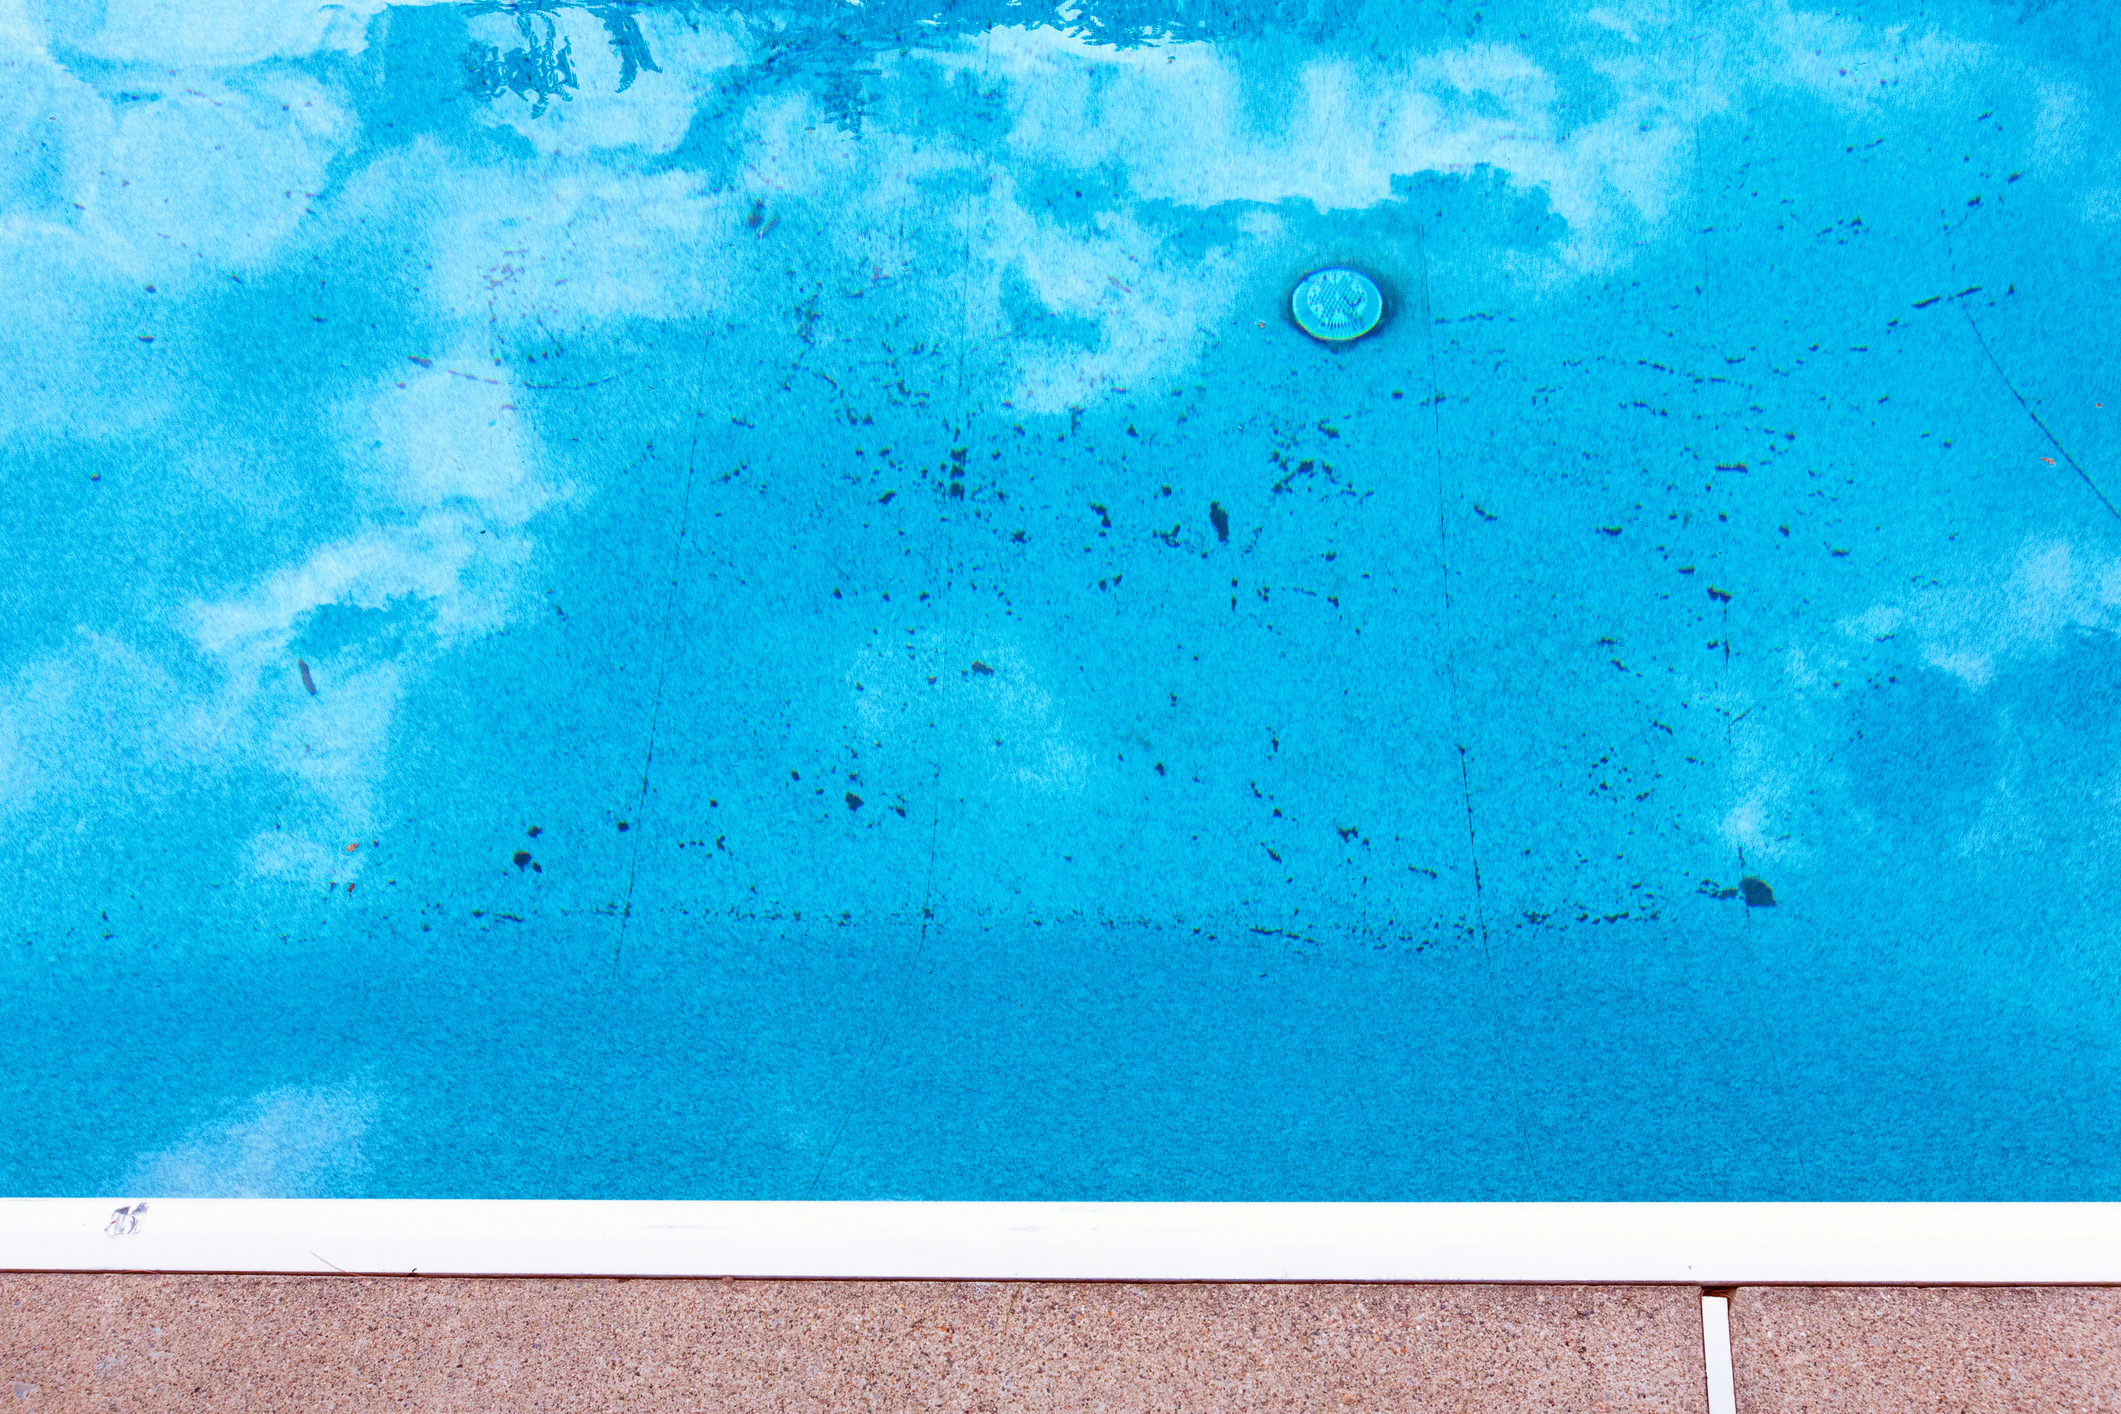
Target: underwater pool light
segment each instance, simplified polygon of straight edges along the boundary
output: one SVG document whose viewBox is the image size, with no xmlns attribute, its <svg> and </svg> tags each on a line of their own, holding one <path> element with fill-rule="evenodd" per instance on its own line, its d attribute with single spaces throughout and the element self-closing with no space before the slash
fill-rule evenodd
<svg viewBox="0 0 2121 1414">
<path fill-rule="evenodd" d="M 1330 343 L 1346 343 L 1368 334 L 1378 325 L 1384 310 L 1384 298 L 1378 284 L 1368 276 L 1351 268 L 1336 267 L 1314 271 L 1298 284 L 1291 296 L 1292 314 L 1300 328 L 1315 338 Z"/>
</svg>

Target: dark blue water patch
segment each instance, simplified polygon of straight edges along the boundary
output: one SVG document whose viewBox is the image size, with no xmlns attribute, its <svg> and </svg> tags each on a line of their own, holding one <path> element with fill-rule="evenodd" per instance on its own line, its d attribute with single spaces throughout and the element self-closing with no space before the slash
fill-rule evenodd
<svg viewBox="0 0 2121 1414">
<path fill-rule="evenodd" d="M 2109 631 L 2079 627 L 2062 632 L 2053 649 L 2007 671 L 1996 685 L 1999 707 L 2009 711 L 2010 735 L 2025 752 L 2027 775 L 2041 787 L 2096 795 L 2121 767 L 2121 722 L 2108 708 L 2121 692 L 2121 638 Z"/>
<path fill-rule="evenodd" d="M 345 66 L 345 80 L 359 98 L 358 109 L 363 125 L 363 149 L 373 154 L 402 149 L 426 136 L 468 153 L 521 158 L 534 155 L 531 143 L 510 125 L 477 122 L 483 89 L 463 68 L 470 46 L 465 6 L 392 6 L 375 17 L 367 56 Z"/>
<path fill-rule="evenodd" d="M 1125 50 L 1187 42 L 1247 47 L 1255 60 L 1277 52 L 1283 59 L 1256 64 L 1243 97 L 1263 123 L 1285 110 L 1296 68 L 1311 47 L 1359 31 L 1371 48 L 1471 41 L 1580 40 L 1551 17 L 1528 8 L 1511 16 L 1495 5 L 1451 4 L 1413 11 L 1338 0 L 1333 3 L 1188 4 L 1185 0 L 1104 0 L 1059 12 L 1035 11 L 1001 0 L 935 6 L 928 0 L 889 0 L 856 8 L 808 2 L 754 14 L 688 0 L 637 0 L 625 5 L 589 5 L 570 0 L 499 4 L 483 1 L 454 7 L 449 19 L 420 22 L 427 35 L 452 26 L 454 58 L 445 63 L 430 43 L 417 67 L 428 103 L 521 101 L 535 118 L 579 91 L 570 41 L 556 21 L 570 10 L 594 15 L 620 65 L 620 91 L 661 73 L 638 17 L 662 10 L 697 25 L 705 17 L 744 25 L 760 46 L 759 56 L 721 89 L 723 95 L 804 90 L 839 129 L 859 135 L 865 123 L 888 115 L 900 126 L 922 116 L 929 131 L 975 138 L 996 134 L 1006 88 L 981 89 L 969 75 L 957 74 L 943 90 L 934 71 L 901 63 L 892 81 L 883 81 L 885 58 L 944 48 L 997 27 L 1054 29 L 1089 47 Z M 516 19 L 520 43 L 473 41 L 461 36 L 465 17 L 503 13 Z M 1464 98 L 1468 108 L 1486 117 L 1503 112 L 1495 95 L 1477 90 Z M 1604 82 L 1586 68 L 1577 78 L 1595 85 Z M 1588 121 L 1588 108 L 1579 108 L 1570 121 Z"/>
<path fill-rule="evenodd" d="M 407 595 L 389 604 L 369 608 L 347 604 L 320 605 L 295 619 L 287 651 L 307 659 L 319 659 L 344 654 L 365 662 L 397 657 L 405 650 L 409 637 L 430 632 L 435 617 L 432 605 Z"/>
<path fill-rule="evenodd" d="M 1392 195 L 1406 203 L 1410 214 L 1422 227 L 1433 246 L 1446 250 L 1455 245 L 1534 250 L 1567 238 L 1568 223 L 1552 210 L 1548 193 L 1541 186 L 1522 191 L 1513 186 L 1507 174 L 1483 162 L 1469 173 L 1395 175 L 1391 180 Z"/>
<path fill-rule="evenodd" d="M 2112 1174 L 2080 1157 L 2103 1130 L 2103 1048 L 2052 1049 L 2039 1022 L 1996 1021 L 1985 997 L 1921 982 L 1870 947 L 1838 948 L 1773 919 L 1607 929 L 1560 946 L 1527 934 L 1492 940 L 1500 984 L 1482 984 L 1483 950 L 1467 939 L 1418 950 L 1372 938 L 1084 922 L 992 929 L 958 923 L 735 926 L 676 913 L 637 916 L 624 955 L 613 953 L 618 919 L 433 915 L 439 927 L 292 941 L 263 937 L 167 959 L 150 947 L 11 966 L 8 1011 L 18 1024 L 63 1004 L 77 1020 L 67 1052 L 11 1055 L 7 1073 L 39 1077 L 5 1173 L 11 1193 L 107 1191 L 154 1154 L 211 1141 L 265 1096 L 352 1088 L 377 1116 L 360 1134 L 360 1191 L 369 1196 L 1109 1198 L 1800 1198 L 1826 1191 L 1869 1199 L 2107 1196 Z M 2010 1060 L 1986 1070 L 1969 1062 L 1973 1034 Z M 15 1024 L 6 1031 L 18 1052 L 38 1028 Z"/>
<path fill-rule="evenodd" d="M 2109 821 L 2110 803 L 2121 780 L 2121 728 L 2106 707 L 2121 689 L 2121 645 L 2110 631 L 2077 629 L 2063 632 L 2052 651 L 2001 675 L 1994 689 L 2004 758 L 1997 793 L 2015 809 L 2014 832 L 2027 838 L 2022 842 L 2070 861 L 2073 872 L 2092 873 L 2106 869 L 2116 847 Z"/>
<path fill-rule="evenodd" d="M 1880 670 L 1851 703 L 1847 738 L 1835 757 L 1850 773 L 1856 804 L 1912 847 L 1927 852 L 1944 852 L 1973 825 L 1998 783 L 1995 709 L 1961 679 L 1936 670 L 1904 665 L 1897 671 Z"/>
<path fill-rule="evenodd" d="M 1019 270 L 1013 268 L 1003 274 L 1001 282 L 1001 306 L 1015 337 L 1039 342 L 1057 343 L 1087 350 L 1097 348 L 1103 340 L 1102 326 L 1096 321 L 1078 316 L 1057 314 L 1045 306 Z"/>
<path fill-rule="evenodd" d="M 1088 45 L 1127 49 L 1181 40 L 1229 40 L 1265 34 L 1295 34 L 1315 40 L 1372 17 L 1363 5 L 1340 0 L 1324 5 L 1286 0 L 1189 4 L 1184 0 L 1095 0 L 1066 14 L 1033 10 L 1001 0 L 880 0 L 857 8 L 814 0 L 800 0 L 751 17 L 772 46 L 769 61 L 787 69 L 816 62 L 819 54 L 845 56 L 921 47 L 1000 26 L 1056 29 Z M 637 17 L 659 11 L 691 20 L 734 13 L 729 6 L 690 0 L 628 0 L 622 4 L 590 4 L 580 0 L 481 0 L 457 7 L 466 15 L 501 13 L 535 21 L 568 11 L 585 11 L 597 17 L 623 70 L 638 74 L 655 66 L 654 51 L 642 34 Z M 1485 25 L 1470 8 L 1447 4 L 1440 12 L 1401 16 L 1393 27 L 1407 39 Z M 526 64 L 546 48 L 540 29 L 523 46 Z"/>
<path fill-rule="evenodd" d="M 504 49 L 501 44 L 472 42 L 461 57 L 460 65 L 468 94 L 484 103 L 511 94 L 529 104 L 532 118 L 542 116 L 553 101 L 570 101 L 580 85 L 575 70 L 571 37 L 564 36 L 549 16 L 531 12 L 514 13 L 520 43 Z M 629 87 L 639 68 L 632 40 L 638 40 L 638 30 L 629 17 L 618 13 L 607 18 L 607 31 L 612 33 L 613 46 L 627 64 L 620 88 Z M 496 13 L 500 5 L 467 7 L 470 13 Z"/>
<path fill-rule="evenodd" d="M 1814 1118 L 1804 1155 L 1815 1189 L 1899 1198 L 1918 1190 L 1974 1200 L 2024 1185 L 2059 1196 L 2088 1196 L 2108 1183 L 2086 1159 L 2115 1125 L 2108 1068 L 2113 1035 L 2107 1000 L 2089 997 L 2078 981 L 2087 954 L 2110 946 L 2105 903 L 2082 880 L 2022 856 L 1969 870 L 1936 868 L 1931 890 L 1872 888 L 1869 901 L 1827 911 L 1829 893 L 1858 893 L 1867 878 L 1861 858 L 1848 858 L 1795 906 L 1748 914 L 1752 965 L 1738 985 L 1758 998 L 1759 1016 L 1782 1076 Z"/>
</svg>

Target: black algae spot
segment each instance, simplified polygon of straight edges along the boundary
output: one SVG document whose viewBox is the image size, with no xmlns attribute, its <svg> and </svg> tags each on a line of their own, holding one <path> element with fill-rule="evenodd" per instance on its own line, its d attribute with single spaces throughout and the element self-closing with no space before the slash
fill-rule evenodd
<svg viewBox="0 0 2121 1414">
<path fill-rule="evenodd" d="M 844 797 L 847 808 L 851 812 L 859 810 L 863 803 L 862 798 L 850 791 L 846 793 Z"/>
<path fill-rule="evenodd" d="M 1609 536 L 1616 537 L 1622 534 L 1622 527 L 1614 526 L 1608 526 L 1604 527 L 1599 527 L 1600 532 Z"/>
<path fill-rule="evenodd" d="M 518 850 L 512 856 L 512 861 L 520 872 L 532 862 L 532 856 L 528 851 Z"/>
<path fill-rule="evenodd" d="M 1740 887 L 1742 891 L 1745 904 L 1749 907 L 1774 907 L 1776 903 L 1771 887 L 1764 881 L 1756 877 L 1746 876 L 1741 879 Z"/>
<path fill-rule="evenodd" d="M 971 672 L 981 675 L 992 675 L 995 670 L 981 661 L 975 660 L 971 665 Z"/>
<path fill-rule="evenodd" d="M 1709 597 L 1713 600 L 1720 602 L 1729 602 L 1732 597 L 1729 593 L 1710 586 L 1707 591 Z"/>
<path fill-rule="evenodd" d="M 535 838 L 542 834 L 542 828 L 538 826 L 532 825 L 526 832 L 527 836 L 531 838 Z"/>
<path fill-rule="evenodd" d="M 1229 518 L 1227 513 L 1218 502 L 1211 502 L 1209 516 L 1219 542 L 1227 543 L 1229 538 Z"/>
<path fill-rule="evenodd" d="M 889 490 L 877 499 L 879 504 L 887 504 L 894 498 L 896 494 L 895 490 Z"/>
<path fill-rule="evenodd" d="M 306 661 L 298 659 L 298 668 L 301 680 L 306 690 L 313 696 L 317 694 L 317 689 Z"/>
<path fill-rule="evenodd" d="M 617 831 L 624 832 L 628 831 L 630 827 L 628 821 L 621 820 L 617 822 Z"/>
<path fill-rule="evenodd" d="M 1154 766 L 1156 773 L 1161 777 L 1167 774 L 1165 764 L 1157 761 Z"/>
</svg>

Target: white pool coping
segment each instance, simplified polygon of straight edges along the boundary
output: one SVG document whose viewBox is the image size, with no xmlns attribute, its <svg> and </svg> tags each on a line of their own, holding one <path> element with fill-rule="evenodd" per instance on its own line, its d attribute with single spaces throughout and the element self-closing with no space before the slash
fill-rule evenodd
<svg viewBox="0 0 2121 1414">
<path fill-rule="evenodd" d="M 2121 1204 L 1081 1203 L 164 1199 L 148 1196 L 142 1209 L 136 1197 L 0 1200 L 0 1270 L 1010 1280 L 1664 1283 L 1715 1287 L 1758 1284 L 2121 1284 Z"/>
</svg>

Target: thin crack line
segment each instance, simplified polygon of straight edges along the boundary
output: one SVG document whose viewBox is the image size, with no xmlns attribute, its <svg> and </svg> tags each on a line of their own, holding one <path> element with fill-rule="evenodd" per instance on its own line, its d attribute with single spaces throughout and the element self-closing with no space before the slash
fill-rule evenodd
<svg viewBox="0 0 2121 1414">
<path fill-rule="evenodd" d="M 927 866 L 923 886 L 920 928 L 893 1006 L 863 1071 L 855 1094 L 839 1121 L 804 1193 L 807 1200 L 815 1191 L 853 1118 L 866 1106 L 876 1069 L 889 1045 L 916 978 L 933 917 L 933 885 L 939 852 L 939 831 L 942 799 L 941 776 L 943 732 L 937 727 L 936 754 L 931 769 L 931 784 L 934 791 Z M 956 374 L 957 414 L 969 425 L 964 399 L 965 361 L 970 342 L 969 293 L 960 302 L 960 339 Z M 970 291 L 972 257 L 969 233 L 963 251 L 962 290 Z M 954 532 L 945 531 L 945 566 L 954 558 Z M 953 430 L 953 441 L 960 434 Z"/>
<path fill-rule="evenodd" d="M 2121 509 L 2098 485 L 2061 442 L 2011 381 L 1968 310 L 1963 300 L 1958 307 L 1988 361 L 2004 385 L 2039 430 L 2098 499 L 2117 519 L 2121 519 Z"/>
<path fill-rule="evenodd" d="M 1486 915 L 1466 747 L 1455 662 L 1454 604 L 1449 563 L 1446 464 L 1442 454 L 1441 391 L 1435 346 L 1425 229 L 1418 232 L 1421 270 L 1421 311 L 1428 359 L 1432 426 L 1432 455 L 1435 465 L 1438 518 L 1439 563 L 1444 609 L 1444 640 L 1448 703 L 1460 768 L 1462 797 L 1475 892 L 1475 920 L 1480 942 L 1500 1067 L 1512 1092 L 1527 1176 L 1535 1172 L 1532 1144 L 1507 1043 Z"/>
<path fill-rule="evenodd" d="M 875 1069 L 891 1039 L 915 978 L 933 916 L 933 885 L 939 852 L 939 831 L 942 796 L 941 782 L 942 738 L 939 727 L 931 779 L 935 789 L 926 874 L 923 887 L 920 930 L 895 1002 L 863 1074 L 858 1092 L 836 1128 L 805 1192 L 806 1199 L 814 1192 L 847 1127 L 866 1102 Z M 960 336 L 956 375 L 957 413 L 970 426 L 964 399 L 965 363 L 970 343 L 969 292 L 960 302 Z M 969 221 L 963 253 L 963 291 L 970 291 L 972 256 Z M 946 532 L 946 565 L 953 558 L 954 532 Z M 983 38 L 982 59 L 987 59 L 987 45 Z M 983 64 L 982 82 L 987 75 Z"/>
<path fill-rule="evenodd" d="M 673 552 L 662 625 L 657 642 L 658 671 L 652 699 L 650 721 L 634 821 L 635 838 L 629 856 L 627 887 L 613 956 L 611 978 L 617 979 L 633 899 L 644 816 L 669 659 L 668 641 L 689 519 L 689 502 L 696 456 L 699 416 L 696 411 L 692 441 L 682 495 L 680 520 Z"/>
<path fill-rule="evenodd" d="M 709 339 L 703 335 L 696 381 L 696 397 L 678 525 L 673 545 L 670 574 L 656 652 L 657 669 L 645 752 L 632 830 L 634 837 L 629 853 L 627 881 L 611 963 L 597 1008 L 601 1014 L 618 979 L 636 885 L 644 829 L 643 819 L 669 662 L 668 644 L 689 521 L 689 502 L 694 479 L 700 423 L 703 416 L 699 395 L 703 392 Z M 555 1162 L 565 1143 L 586 1086 L 586 1071 L 591 1061 L 585 1057 L 583 1073 L 578 1074 L 565 1118 L 553 1146 Z"/>
<path fill-rule="evenodd" d="M 935 754 L 931 764 L 931 783 L 933 790 L 928 858 L 923 887 L 920 928 L 893 1007 L 864 1068 L 856 1091 L 834 1132 L 804 1193 L 807 1200 L 815 1191 L 849 1124 L 866 1105 L 876 1069 L 892 1038 L 915 980 L 933 916 L 933 886 L 939 853 L 939 831 L 942 799 L 941 772 L 944 750 L 944 728 L 936 726 Z M 952 542 L 946 539 L 946 563 Z"/>
</svg>

